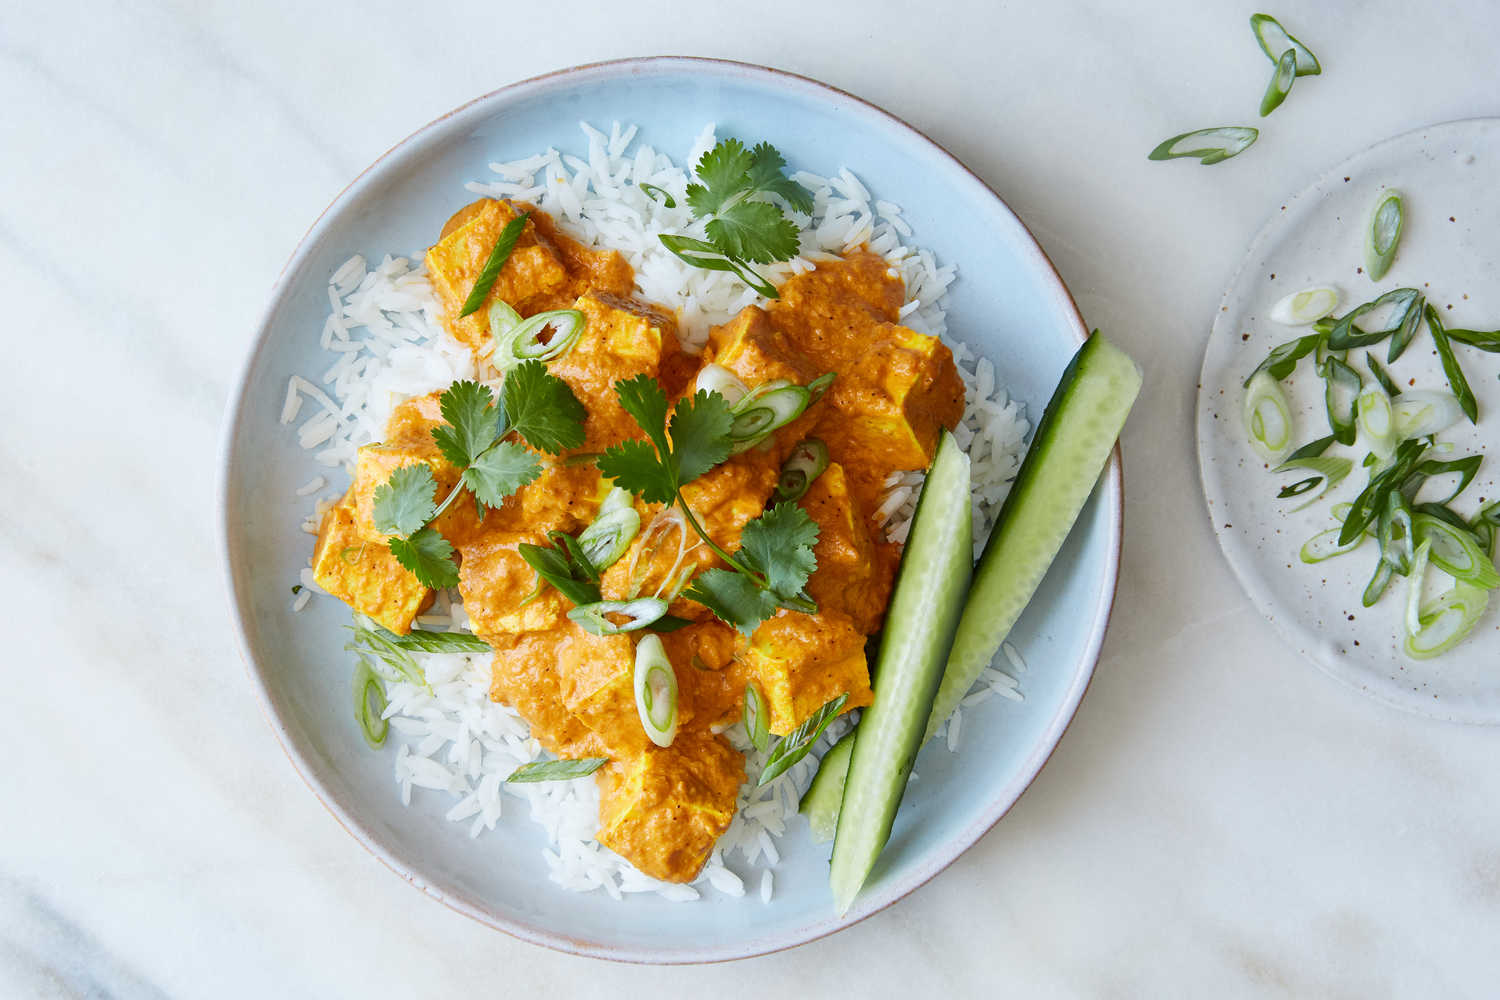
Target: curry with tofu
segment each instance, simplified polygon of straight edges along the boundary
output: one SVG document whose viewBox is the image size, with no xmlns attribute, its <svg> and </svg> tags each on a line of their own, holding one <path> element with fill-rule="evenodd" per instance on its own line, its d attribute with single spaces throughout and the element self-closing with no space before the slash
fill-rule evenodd
<svg viewBox="0 0 1500 1000">
<path fill-rule="evenodd" d="M 733 817 L 745 776 L 745 757 L 723 735 L 744 713 L 747 687 L 760 692 L 770 733 L 786 734 L 842 695 L 844 712 L 871 703 L 866 639 L 881 628 L 901 548 L 885 538 L 874 517 L 893 474 L 928 468 L 942 428 L 954 428 L 964 411 L 964 389 L 951 354 L 940 341 L 899 325 L 904 286 L 879 256 L 861 249 L 786 280 L 766 307 L 750 306 L 713 331 L 701 355 L 683 350 L 672 313 L 635 297 L 632 268 L 620 253 L 583 247 L 531 206 L 484 198 L 453 215 L 427 254 L 427 269 L 449 332 L 487 365 L 497 352 L 494 315 L 534 318 L 555 310 L 576 317 L 566 345 L 540 332 L 547 374 L 564 383 L 582 409 L 581 445 L 547 450 L 524 446 L 532 477 L 495 505 L 460 499 L 433 512 L 430 525 L 453 551 L 458 591 L 472 628 L 493 650 L 491 697 L 516 709 L 545 750 L 566 759 L 601 758 L 599 841 L 654 878 L 680 883 L 694 879 Z M 407 400 L 394 409 L 381 442 L 361 448 L 349 492 L 324 515 L 313 559 L 317 584 L 390 631 L 405 634 L 436 593 L 394 553 L 377 515 L 381 492 L 398 472 L 425 467 L 442 495 L 473 481 L 434 432 L 452 419 L 439 393 Z M 827 391 L 805 391 L 796 413 L 679 484 L 672 504 L 618 488 L 601 457 L 652 447 L 621 386 L 654 384 L 666 402 L 702 401 L 708 384 L 750 394 L 821 384 Z M 798 507 L 815 564 L 795 600 L 781 599 L 763 620 L 733 623 L 685 586 L 752 548 L 747 533 L 778 499 L 784 468 L 805 442 L 816 440 L 826 460 L 786 507 Z M 573 553 L 578 537 L 607 514 L 638 526 L 585 582 L 601 601 L 593 628 L 564 590 L 547 584 L 534 563 L 539 549 Z M 647 635 L 657 636 L 675 679 L 675 718 L 665 741 L 644 724 L 636 684 L 639 647 Z M 479 309 L 465 313 L 465 305 L 507 227 L 516 238 Z M 640 629 L 620 624 L 620 611 L 649 593 L 659 597 L 666 611 Z"/>
</svg>

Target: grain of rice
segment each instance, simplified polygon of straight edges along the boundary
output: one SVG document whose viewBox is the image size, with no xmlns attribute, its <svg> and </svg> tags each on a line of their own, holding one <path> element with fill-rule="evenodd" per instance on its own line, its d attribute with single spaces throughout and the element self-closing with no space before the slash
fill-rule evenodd
<svg viewBox="0 0 1500 1000">
<path fill-rule="evenodd" d="M 773 875 L 770 869 L 763 870 L 760 885 L 760 898 L 763 903 L 769 903 L 772 897 L 773 887 Z"/>
</svg>

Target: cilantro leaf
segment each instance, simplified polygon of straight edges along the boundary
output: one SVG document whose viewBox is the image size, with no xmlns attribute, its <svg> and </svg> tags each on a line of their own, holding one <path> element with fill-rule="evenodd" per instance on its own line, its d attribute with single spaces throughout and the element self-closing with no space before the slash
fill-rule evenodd
<svg viewBox="0 0 1500 1000">
<path fill-rule="evenodd" d="M 463 474 L 463 483 L 469 488 L 480 503 L 489 507 L 499 507 L 507 497 L 536 479 L 542 473 L 542 466 L 536 455 L 521 445 L 511 442 L 501 442 L 481 454 Z"/>
<path fill-rule="evenodd" d="M 657 382 L 645 374 L 640 374 L 630 379 L 615 382 L 614 389 L 622 407 L 635 421 L 647 435 L 663 457 L 671 452 L 666 436 L 668 404 L 666 393 Z"/>
<path fill-rule="evenodd" d="M 813 202 L 810 192 L 800 184 L 784 176 L 785 160 L 777 149 L 768 142 L 762 141 L 751 152 L 751 164 L 747 172 L 750 186 L 755 189 L 780 196 L 796 211 L 809 214 L 813 211 Z"/>
<path fill-rule="evenodd" d="M 755 162 L 754 157 L 737 138 L 729 138 L 719 142 L 714 148 L 704 153 L 694 170 L 702 183 L 688 185 L 686 192 L 687 202 L 697 216 L 710 215 L 718 211 L 727 199 L 751 187 L 750 172 Z"/>
<path fill-rule="evenodd" d="M 447 424 L 433 427 L 431 433 L 447 461 L 460 468 L 469 466 L 500 434 L 500 412 L 494 405 L 494 394 L 488 387 L 474 381 L 465 380 L 454 383 L 440 397 L 440 410 Z"/>
<path fill-rule="evenodd" d="M 587 413 L 566 382 L 548 372 L 543 362 L 531 359 L 512 369 L 506 376 L 502 391 L 503 406 L 510 426 L 536 449 L 553 454 L 583 445 L 585 437 L 584 421 Z"/>
<path fill-rule="evenodd" d="M 445 538 L 433 528 L 423 527 L 408 538 L 391 538 L 388 543 L 390 550 L 400 564 L 415 575 L 422 584 L 433 589 L 444 589 L 458 585 L 459 578 L 458 568 L 453 559 L 453 548 Z"/>
<path fill-rule="evenodd" d="M 741 536 L 741 545 L 737 556 L 765 574 L 771 591 L 782 599 L 794 598 L 802 592 L 817 563 L 813 550 L 819 536 L 819 526 L 800 505 L 793 502 L 781 502 L 744 526 Z"/>
<path fill-rule="evenodd" d="M 597 459 L 597 466 L 601 474 L 613 480 L 616 485 L 638 495 L 648 502 L 669 503 L 675 498 L 678 485 L 677 480 L 669 466 L 661 462 L 655 449 L 649 442 L 641 440 L 627 440 L 609 448 Z"/>
<path fill-rule="evenodd" d="M 679 485 L 692 481 L 728 459 L 732 443 L 729 436 L 733 421 L 728 402 L 721 394 L 700 390 L 695 395 L 678 400 L 671 421 L 672 464 Z"/>
<path fill-rule="evenodd" d="M 378 485 L 373 494 L 373 523 L 380 534 L 406 536 L 418 531 L 432 518 L 436 510 L 434 496 L 437 486 L 430 466 L 424 462 L 395 468 L 385 483 Z"/>
<path fill-rule="evenodd" d="M 778 207 L 768 202 L 746 200 L 723 209 L 706 225 L 706 231 L 711 241 L 729 256 L 765 264 L 788 259 L 796 255 L 799 248 L 798 230 L 795 224 L 784 216 Z"/>
<path fill-rule="evenodd" d="M 775 613 L 779 604 L 776 595 L 762 589 L 749 576 L 730 570 L 714 568 L 699 574 L 682 596 L 700 602 L 722 620 L 734 626 L 748 637 L 760 623 Z"/>
</svg>

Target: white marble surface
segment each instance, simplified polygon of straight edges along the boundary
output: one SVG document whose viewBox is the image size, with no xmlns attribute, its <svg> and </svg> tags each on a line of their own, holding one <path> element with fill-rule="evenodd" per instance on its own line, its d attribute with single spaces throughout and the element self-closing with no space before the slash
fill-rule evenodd
<svg viewBox="0 0 1500 1000">
<path fill-rule="evenodd" d="M 0 603 L 9 610 L 0 815 L 0 996 L 409 996 L 493 993 L 629 997 L 661 994 L 912 996 L 914 984 L 963 996 L 1494 996 L 1500 979 L 1500 731 L 1432 723 L 1366 701 L 1296 658 L 1236 589 L 1201 508 L 1190 417 L 1203 337 L 1243 247 L 1271 210 L 1322 168 L 1377 139 L 1430 122 L 1500 112 L 1500 15 L 1490 3 L 1320 3 L 1273 10 L 1320 53 L 1326 74 L 1300 83 L 1249 154 L 1217 168 L 1145 160 L 1158 139 L 1193 127 L 1251 119 L 1270 68 L 1245 25 L 1251 7 L 1223 2 L 927 4 L 839 3 L 524 5 L 485 3 L 148 3 L 0 6 L 0 292 L 8 306 L 0 447 L 6 503 L 0 518 Z M 262 720 L 229 636 L 214 537 L 214 454 L 223 404 L 268 288 L 310 220 L 372 158 L 426 121 L 495 86 L 572 63 L 661 52 L 721 56 L 791 68 L 870 98 L 924 129 L 987 179 L 1032 228 L 1076 294 L 1085 315 L 1128 347 L 1148 370 L 1147 388 L 1127 431 L 1127 539 L 1119 602 L 1094 685 L 1052 761 L 1014 810 L 948 872 L 894 908 L 832 939 L 745 964 L 662 971 L 586 961 L 524 945 L 462 918 L 404 885 L 346 835 L 301 784 Z"/>
</svg>

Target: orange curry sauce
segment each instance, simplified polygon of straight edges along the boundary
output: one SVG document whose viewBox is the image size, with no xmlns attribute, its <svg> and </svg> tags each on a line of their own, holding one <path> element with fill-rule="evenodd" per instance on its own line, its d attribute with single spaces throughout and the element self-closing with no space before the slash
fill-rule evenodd
<svg viewBox="0 0 1500 1000">
<path fill-rule="evenodd" d="M 767 699 L 772 733 L 785 734 L 829 700 L 848 693 L 847 709 L 868 705 L 872 697 L 864 644 L 881 625 L 899 558 L 899 545 L 884 540 L 872 517 L 890 474 L 929 466 L 941 427 L 953 428 L 963 413 L 964 391 L 950 352 L 941 342 L 897 324 L 905 288 L 881 258 L 861 250 L 788 280 L 766 309 L 751 306 L 714 331 L 702 356 L 683 352 L 671 312 L 632 297 L 633 270 L 618 252 L 590 250 L 558 231 L 552 218 L 535 208 L 485 304 L 466 318 L 457 315 L 505 224 L 528 207 L 485 198 L 450 218 L 426 259 L 451 334 L 477 352 L 488 347 L 487 306 L 501 298 L 525 317 L 547 309 L 576 308 L 586 321 L 573 348 L 548 364 L 587 408 L 585 454 L 642 434 L 614 396 L 613 383 L 643 373 L 659 381 L 672 399 L 686 393 L 702 365 L 716 362 L 751 387 L 778 378 L 804 385 L 825 372 L 837 374 L 830 391 L 759 447 L 742 452 L 684 487 L 683 496 L 715 543 L 733 552 L 743 526 L 766 510 L 783 463 L 801 440 L 816 436 L 827 444 L 832 462 L 799 501 L 821 529 L 807 591 L 820 608 L 812 615 L 782 610 L 747 638 L 694 602 L 678 598 L 669 611 L 694 623 L 661 636 L 679 684 L 679 730 L 670 748 L 653 745 L 639 721 L 633 693 L 634 634 L 593 636 L 568 619 L 569 601 L 549 587 L 527 602 L 539 581 L 516 549 L 523 542 L 545 545 L 548 530 L 576 534 L 591 522 L 610 487 L 594 466 L 543 456 L 545 473 L 479 520 L 472 503 L 454 503 L 434 525 L 458 550 L 461 598 L 475 631 L 494 648 L 491 698 L 514 706 L 546 749 L 562 757 L 609 757 L 597 776 L 601 793 L 599 841 L 659 880 L 691 882 L 732 819 L 745 774 L 744 757 L 717 733 L 740 718 L 747 681 L 755 681 Z M 405 634 L 435 596 L 394 560 L 372 521 L 373 492 L 397 467 L 426 462 L 444 495 L 459 479 L 430 436 L 442 419 L 435 395 L 407 400 L 391 416 L 384 441 L 361 448 L 352 487 L 323 519 L 313 565 L 318 584 L 392 631 Z M 643 528 L 624 556 L 602 574 L 603 599 L 622 600 L 654 591 L 677 559 L 678 539 L 645 531 L 662 506 L 635 501 Z M 688 536 L 685 564 L 705 569 L 720 563 L 710 549 Z"/>
</svg>

